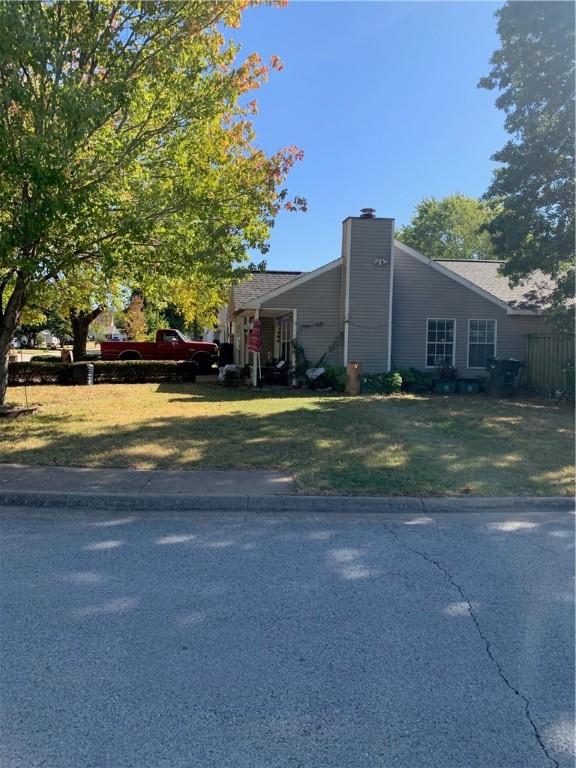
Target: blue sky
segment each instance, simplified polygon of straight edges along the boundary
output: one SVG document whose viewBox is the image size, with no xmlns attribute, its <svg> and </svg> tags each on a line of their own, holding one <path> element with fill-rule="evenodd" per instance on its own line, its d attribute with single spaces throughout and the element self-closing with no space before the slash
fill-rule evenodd
<svg viewBox="0 0 576 768">
<path fill-rule="evenodd" d="M 476 88 L 478 79 L 489 72 L 489 59 L 498 44 L 493 13 L 502 3 L 480 2 L 308 2 L 294 0 L 286 8 L 258 7 L 249 9 L 235 38 L 242 43 L 242 56 L 257 50 L 264 58 L 277 53 L 285 64 L 283 72 L 272 72 L 268 83 L 256 93 L 260 111 L 255 120 L 258 144 L 269 153 L 293 143 L 305 151 L 304 158 L 289 175 L 289 192 L 308 198 L 308 213 L 283 213 L 277 218 L 267 259 L 269 269 L 311 269 L 339 256 L 341 220 L 367 206 L 376 208 L 377 215 L 394 217 L 399 225 L 409 221 L 417 203 L 425 196 L 441 197 L 456 191 L 480 197 L 490 181 L 493 164 L 489 158 L 505 141 L 503 114 L 494 108 L 495 93 Z"/>
</svg>

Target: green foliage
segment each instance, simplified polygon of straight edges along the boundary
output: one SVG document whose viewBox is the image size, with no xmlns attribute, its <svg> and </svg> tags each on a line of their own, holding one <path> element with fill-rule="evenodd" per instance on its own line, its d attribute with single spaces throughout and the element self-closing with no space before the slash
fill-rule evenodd
<svg viewBox="0 0 576 768">
<path fill-rule="evenodd" d="M 8 377 L 10 386 L 44 384 L 63 384 L 70 383 L 71 378 L 70 373 L 71 366 L 58 361 L 56 363 L 50 362 L 10 362 L 8 365 Z"/>
<path fill-rule="evenodd" d="M 91 363 L 94 368 L 94 383 L 136 383 L 174 381 L 194 381 L 197 367 L 193 361 L 106 361 L 96 360 Z M 9 386 L 43 384 L 72 384 L 75 377 L 74 371 L 85 369 L 87 362 L 68 364 L 60 362 L 56 357 L 55 361 L 38 361 L 9 363 Z"/>
<path fill-rule="evenodd" d="M 344 392 L 346 385 L 346 369 L 342 366 L 335 366 L 325 365 L 325 373 L 323 374 L 323 378 L 328 386 L 332 387 L 337 392 Z"/>
<path fill-rule="evenodd" d="M 256 147 L 251 117 L 256 107 L 243 96 L 264 83 L 269 70 L 255 53 L 238 62 L 239 46 L 224 37 L 227 28 L 239 26 L 245 0 L 222 2 L 179 2 L 113 3 L 109 2 L 0 3 L 0 236 L 0 355 L 4 356 L 8 337 L 16 330 L 24 306 L 45 307 L 65 296 L 61 284 L 74 296 L 69 305 L 89 310 L 96 304 L 106 304 L 98 293 L 111 291 L 114 283 L 140 288 L 151 303 L 171 301 L 173 286 L 188 280 L 216 286 L 232 282 L 249 249 L 267 250 L 270 229 L 279 209 L 305 209 L 304 199 L 288 199 L 283 183 L 291 167 L 303 154 L 292 146 L 269 156 Z M 0 366 L 0 403 L 4 396 L 4 375 Z M 281 68 L 273 57 L 271 68 Z"/>
<path fill-rule="evenodd" d="M 435 376 L 437 380 L 444 381 L 453 381 L 457 378 L 458 372 L 456 368 L 446 359 L 442 364 L 438 365 L 435 369 Z"/>
<path fill-rule="evenodd" d="M 251 272 L 266 272 L 267 268 L 267 260 L 262 260 L 257 263 L 251 261 L 245 268 Z"/>
<path fill-rule="evenodd" d="M 391 372 L 389 373 L 381 373 L 363 374 L 361 377 L 361 388 L 363 394 L 388 394 L 400 392 L 402 387 L 402 376 L 397 372 Z"/>
<path fill-rule="evenodd" d="M 176 305 L 169 303 L 161 313 L 160 318 L 163 319 L 163 325 L 155 325 L 154 323 L 150 323 L 150 317 L 149 320 L 149 325 L 156 329 L 161 327 L 177 329 L 183 333 L 187 333 L 188 329 L 184 315 Z"/>
<path fill-rule="evenodd" d="M 307 358 L 303 346 L 297 339 L 292 339 L 292 345 L 294 361 L 293 360 L 294 373 L 296 377 L 301 378 L 305 377 L 306 370 L 312 367 L 311 363 Z"/>
<path fill-rule="evenodd" d="M 411 222 L 397 232 L 397 237 L 400 241 L 432 259 L 494 259 L 494 249 L 490 237 L 485 228 L 493 218 L 494 212 L 486 202 L 457 193 L 442 199 L 426 198 L 419 203 Z"/>
<path fill-rule="evenodd" d="M 397 372 L 402 378 L 402 390 L 407 392 L 420 393 L 429 392 L 432 390 L 434 382 L 434 375 L 430 372 L 423 372 L 412 367 L 407 369 L 398 369 Z"/>
<path fill-rule="evenodd" d="M 142 341 L 148 338 L 149 333 L 147 317 L 144 308 L 144 300 L 142 296 L 138 294 L 133 294 L 129 304 L 124 313 L 124 327 L 129 337 L 135 341 Z"/>
<path fill-rule="evenodd" d="M 567 300 L 573 299 L 574 275 L 575 188 L 574 184 L 575 150 L 574 86 L 575 6 L 569 2 L 536 2 L 508 2 L 496 12 L 501 46 L 493 55 L 491 73 L 480 81 L 480 87 L 499 90 L 495 105 L 505 113 L 505 127 L 511 138 L 492 158 L 499 164 L 486 197 L 498 201 L 499 211 L 488 227 L 498 255 L 506 259 L 503 271 L 516 284 L 540 270 L 558 282 L 552 301 L 556 320 L 565 318 Z"/>
<path fill-rule="evenodd" d="M 197 365 L 192 361 L 138 361 L 94 361 L 94 383 L 134 383 L 172 381 L 194 381 Z"/>
<path fill-rule="evenodd" d="M 37 362 L 42 362 L 54 364 L 60 364 L 61 360 L 59 356 L 51 355 L 35 355 L 30 358 L 30 362 L 34 363 Z"/>
</svg>

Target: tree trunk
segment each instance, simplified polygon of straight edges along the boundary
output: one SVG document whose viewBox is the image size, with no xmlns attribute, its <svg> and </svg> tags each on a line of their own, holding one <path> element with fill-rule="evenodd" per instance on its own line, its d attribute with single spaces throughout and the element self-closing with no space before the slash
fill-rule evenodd
<svg viewBox="0 0 576 768">
<path fill-rule="evenodd" d="M 8 363 L 12 340 L 15 332 L 19 324 L 21 314 L 25 300 L 25 285 L 23 277 L 17 273 L 15 284 L 5 309 L 3 309 L 1 300 L 0 303 L 0 406 L 4 405 L 8 383 Z"/>
<path fill-rule="evenodd" d="M 75 362 L 84 359 L 86 356 L 87 339 L 90 325 L 104 310 L 104 306 L 99 306 L 93 310 L 87 312 L 74 307 L 70 309 L 70 317 L 73 335 L 73 358 Z"/>
</svg>

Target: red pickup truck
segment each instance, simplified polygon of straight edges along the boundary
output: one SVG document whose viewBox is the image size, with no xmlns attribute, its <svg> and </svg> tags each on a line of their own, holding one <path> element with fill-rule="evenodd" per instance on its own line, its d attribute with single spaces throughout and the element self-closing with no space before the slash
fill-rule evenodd
<svg viewBox="0 0 576 768">
<path fill-rule="evenodd" d="M 101 346 L 101 360 L 192 360 L 196 362 L 200 373 L 207 373 L 211 372 L 213 364 L 217 362 L 218 356 L 218 346 L 213 343 L 189 340 L 176 329 L 162 329 L 157 331 L 155 341 L 151 342 L 119 341 L 102 341 Z"/>
</svg>

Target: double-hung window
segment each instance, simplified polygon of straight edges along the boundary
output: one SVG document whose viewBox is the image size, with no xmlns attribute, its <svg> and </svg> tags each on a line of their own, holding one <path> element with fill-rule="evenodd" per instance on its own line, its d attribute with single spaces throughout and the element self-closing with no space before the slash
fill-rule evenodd
<svg viewBox="0 0 576 768">
<path fill-rule="evenodd" d="M 470 319 L 468 322 L 468 368 L 485 368 L 489 358 L 496 356 L 496 321 L 485 319 Z"/>
<path fill-rule="evenodd" d="M 454 360 L 455 350 L 454 346 L 455 334 L 455 319 L 428 319 L 427 326 L 426 367 L 435 367 L 445 365 L 454 366 Z"/>
</svg>

